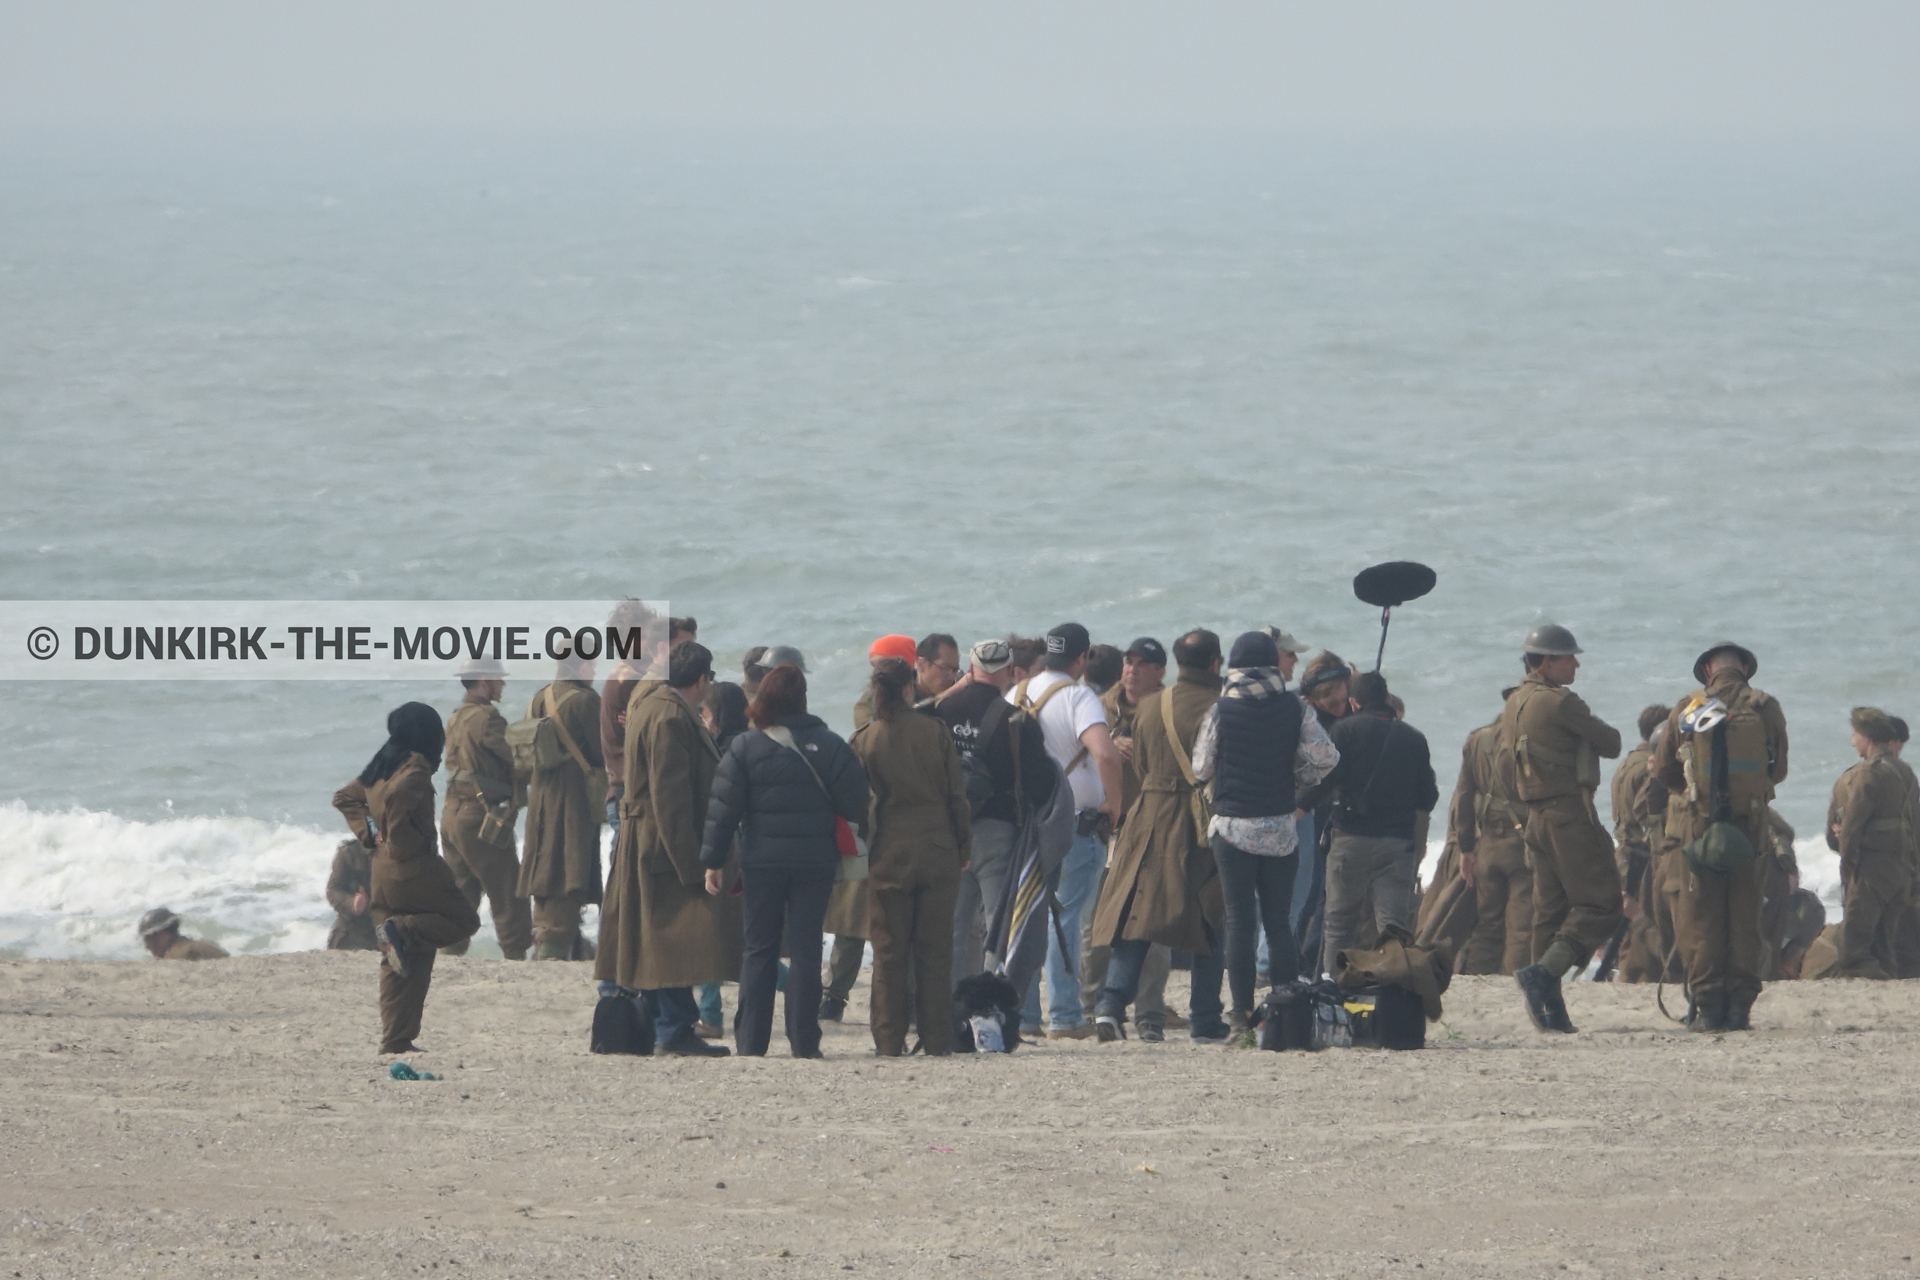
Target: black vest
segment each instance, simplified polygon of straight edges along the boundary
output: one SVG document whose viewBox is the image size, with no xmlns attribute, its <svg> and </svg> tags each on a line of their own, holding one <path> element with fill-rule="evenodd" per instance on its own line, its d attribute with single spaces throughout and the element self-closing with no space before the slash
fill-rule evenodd
<svg viewBox="0 0 1920 1280">
<path fill-rule="evenodd" d="M 1213 789 L 1213 811 L 1223 817 L 1253 818 L 1291 814 L 1296 808 L 1294 768 L 1302 731 L 1302 705 L 1295 694 L 1288 692 L 1262 698 L 1224 697 L 1218 702 Z"/>
</svg>

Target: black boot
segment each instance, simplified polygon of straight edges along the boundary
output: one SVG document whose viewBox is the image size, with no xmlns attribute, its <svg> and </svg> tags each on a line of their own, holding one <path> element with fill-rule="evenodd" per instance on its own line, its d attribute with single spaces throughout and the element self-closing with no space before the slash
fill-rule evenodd
<svg viewBox="0 0 1920 1280">
<path fill-rule="evenodd" d="M 1730 997 L 1727 1004 L 1726 1031 L 1751 1031 L 1751 1000 L 1741 1000 Z"/>
<path fill-rule="evenodd" d="M 1553 977 L 1551 989 L 1548 999 L 1548 1014 L 1551 1025 L 1550 1029 L 1560 1033 L 1571 1034 L 1576 1033 L 1576 1027 L 1572 1023 L 1564 1000 L 1561 979 Z"/>
<path fill-rule="evenodd" d="M 823 996 L 818 1016 L 820 1021 L 841 1022 L 847 1006 L 846 998 L 829 992 Z"/>
<path fill-rule="evenodd" d="M 1718 1033 L 1728 1031 L 1727 1000 L 1724 994 L 1716 992 L 1706 994 L 1696 999 L 1694 1011 L 1689 1023 L 1690 1030 L 1701 1033 Z"/>
<path fill-rule="evenodd" d="M 719 1058 L 730 1056 L 730 1049 L 723 1045 L 715 1044 L 701 1038 L 689 1027 L 672 1041 L 657 1043 L 654 1049 L 654 1057 L 677 1056 Z"/>
<path fill-rule="evenodd" d="M 1515 971 L 1514 978 L 1524 996 L 1528 1013 L 1534 1025 L 1541 1031 L 1554 1031 L 1558 1029 L 1553 1021 L 1552 1010 L 1554 1002 L 1558 1000 L 1557 984 L 1551 974 L 1542 965 L 1530 964 Z"/>
</svg>

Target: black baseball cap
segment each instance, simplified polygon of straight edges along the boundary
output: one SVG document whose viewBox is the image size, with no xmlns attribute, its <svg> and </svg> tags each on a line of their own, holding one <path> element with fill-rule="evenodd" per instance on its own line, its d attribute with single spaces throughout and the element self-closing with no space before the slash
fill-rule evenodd
<svg viewBox="0 0 1920 1280">
<path fill-rule="evenodd" d="M 1149 637 L 1140 637 L 1132 641 L 1123 653 L 1127 656 L 1150 665 L 1166 666 L 1168 662 L 1167 653 L 1159 641 Z"/>
<path fill-rule="evenodd" d="M 1086 653 L 1091 647 L 1090 634 L 1084 626 L 1075 622 L 1065 622 L 1051 629 L 1046 635 L 1046 649 L 1049 656 L 1071 659 Z"/>
</svg>

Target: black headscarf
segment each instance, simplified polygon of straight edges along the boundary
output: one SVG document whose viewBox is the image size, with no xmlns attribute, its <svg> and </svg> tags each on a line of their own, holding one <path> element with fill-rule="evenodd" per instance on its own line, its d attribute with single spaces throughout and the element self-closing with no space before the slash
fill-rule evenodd
<svg viewBox="0 0 1920 1280">
<path fill-rule="evenodd" d="M 395 773 L 411 754 L 417 752 L 427 757 L 435 769 L 440 764 L 445 742 L 445 730 L 439 714 L 432 706 L 418 702 L 408 702 L 390 712 L 387 719 L 388 739 L 359 774 L 362 785 L 371 786 Z"/>
</svg>

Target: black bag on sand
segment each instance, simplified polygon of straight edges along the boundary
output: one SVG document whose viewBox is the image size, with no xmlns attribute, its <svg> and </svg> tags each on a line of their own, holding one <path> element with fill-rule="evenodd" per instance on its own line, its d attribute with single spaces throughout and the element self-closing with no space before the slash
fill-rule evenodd
<svg viewBox="0 0 1920 1280">
<path fill-rule="evenodd" d="M 591 1032 L 590 1051 L 595 1054 L 622 1054 L 650 1056 L 655 1048 L 654 1026 L 642 996 L 614 995 L 601 997 L 595 1008 Z"/>
<path fill-rule="evenodd" d="M 1271 989 L 1256 1014 L 1258 1048 L 1265 1050 L 1309 1050 L 1313 1049 L 1314 1001 L 1311 987 L 1299 982 Z"/>
<path fill-rule="evenodd" d="M 999 975 L 983 972 L 956 983 L 953 1000 L 953 1048 L 956 1053 L 991 1052 L 1010 1052 L 1021 1043 L 1019 1032 L 1022 998 L 1012 983 Z"/>
<path fill-rule="evenodd" d="M 1416 992 L 1394 984 L 1382 984 L 1346 993 L 1353 1021 L 1355 1045 L 1396 1050 L 1420 1049 L 1425 1047 L 1426 1017 L 1422 997 Z"/>
</svg>

